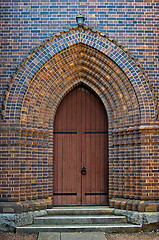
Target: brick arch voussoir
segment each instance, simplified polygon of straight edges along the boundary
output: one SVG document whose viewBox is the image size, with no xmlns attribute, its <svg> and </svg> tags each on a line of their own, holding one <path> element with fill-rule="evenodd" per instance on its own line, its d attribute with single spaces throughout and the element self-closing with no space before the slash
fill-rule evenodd
<svg viewBox="0 0 159 240">
<path fill-rule="evenodd" d="M 67 56 L 67 62 L 60 56 L 64 56 L 63 52 L 52 58 L 47 62 L 45 64 L 42 68 L 38 70 L 36 75 L 34 77 L 30 82 L 27 90 L 24 97 L 23 96 L 22 109 L 23 113 L 26 113 L 26 108 L 28 107 L 29 103 L 34 96 L 35 95 L 39 92 L 39 85 L 41 86 L 41 90 L 43 87 L 48 88 L 46 87 L 49 83 L 48 79 L 50 78 L 50 81 L 54 81 L 55 85 L 56 84 L 56 80 L 62 73 L 64 69 L 63 65 L 67 66 L 67 68 L 65 68 L 65 71 L 71 68 L 68 67 L 74 67 L 73 66 L 74 63 L 73 60 L 77 59 L 76 65 L 78 65 L 80 64 L 79 59 L 79 54 L 75 55 L 74 53 L 73 58 L 68 56 L 68 53 Z M 68 60 L 72 60 L 71 65 L 72 66 L 69 66 Z M 77 51 L 76 47 L 74 52 L 76 53 Z M 45 81 L 45 85 L 44 83 Z"/>
<path fill-rule="evenodd" d="M 82 66 L 81 71 L 81 75 L 83 78 L 87 78 L 90 82 L 92 80 L 90 79 L 95 79 L 100 88 L 104 88 L 105 90 L 105 92 L 110 92 L 111 98 L 117 103 L 112 105 L 114 105 L 112 108 L 114 112 L 115 107 L 117 109 L 119 109 L 119 111 L 117 111 L 117 115 L 120 116 L 120 115 L 128 117 L 127 116 L 131 113 L 128 113 L 128 107 L 130 112 L 130 107 L 132 110 L 132 112 L 137 110 L 135 108 L 131 108 L 131 107 L 133 104 L 133 100 L 130 101 L 130 97 L 128 96 L 124 97 L 124 95 L 126 91 L 123 93 L 117 84 L 117 83 L 111 84 L 108 82 L 112 79 L 111 78 L 110 76 L 109 81 L 103 76 L 99 74 L 98 70 L 93 72 L 89 67 L 87 68 L 84 66 Z M 124 123 L 123 118 L 122 116 L 122 119 L 121 121 Z M 124 111 L 123 109 L 125 109 L 125 113 Z M 63 80 L 65 78 L 64 76 Z M 138 114 L 139 116 L 139 113 Z"/>
<path fill-rule="evenodd" d="M 125 107 L 127 108 L 131 108 L 133 104 L 133 107 L 137 105 L 138 105 L 138 103 L 134 92 L 132 91 L 131 97 L 129 93 L 129 92 L 132 87 L 131 85 L 129 86 L 128 87 L 130 88 L 127 88 L 127 86 L 123 80 L 124 80 L 124 77 L 121 79 L 115 71 L 113 71 L 113 75 L 110 71 L 112 71 L 112 69 L 109 69 L 109 65 L 105 66 L 104 71 L 102 68 L 102 72 L 99 66 L 96 66 L 96 72 L 95 70 L 92 74 L 96 76 L 97 76 L 98 80 L 100 77 L 100 82 L 103 82 L 104 85 L 105 80 L 114 90 L 118 96 L 119 101 L 124 100 L 124 102 L 128 102 L 127 103 Z M 87 63 L 87 61 L 83 67 L 87 71 L 91 74 L 91 70 L 94 70 L 90 68 L 92 67 L 87 64 Z M 130 102 L 130 98 L 131 100 L 131 104 L 129 104 Z M 122 99 L 121 97 L 122 95 Z M 137 101 L 134 101 L 135 100 Z"/>
<path fill-rule="evenodd" d="M 140 66 L 139 62 L 135 60 L 135 58 L 131 55 L 129 51 L 128 51 L 122 47 L 120 48 L 116 42 L 114 46 L 113 44 L 107 40 L 105 44 L 104 44 L 102 40 L 102 37 L 99 38 L 96 45 L 95 43 L 95 39 L 91 42 L 87 41 L 88 46 L 93 46 L 97 49 L 101 51 L 119 66 L 126 75 L 133 86 L 134 89 L 138 98 L 141 114 L 145 115 L 144 114 L 145 110 L 147 113 L 146 115 L 153 118 L 154 117 L 150 114 L 150 111 L 151 111 L 155 111 L 155 103 L 153 100 L 153 94 L 149 85 L 148 77 L 144 71 L 144 69 Z M 146 109 L 143 105 L 144 104 L 149 105 L 149 109 L 151 109 L 151 110 Z M 101 47 L 103 43 L 103 47 Z M 93 35 L 92 38 L 93 40 Z"/>
<path fill-rule="evenodd" d="M 81 76 L 89 82 L 91 82 L 95 84 L 100 88 L 103 88 L 104 90 L 104 92 L 109 92 L 107 93 L 111 92 L 105 89 L 107 88 L 101 84 L 97 79 L 93 78 L 93 75 L 92 75 L 88 77 L 88 73 L 83 73 L 82 71 L 78 72 L 78 71 L 72 76 L 69 77 L 71 78 L 65 79 L 65 77 L 63 77 L 61 81 L 60 80 L 59 85 L 61 85 L 63 81 L 64 78 L 66 83 L 65 85 L 68 85 L 70 81 L 75 82 L 76 80 L 76 78 L 80 78 Z M 46 100 L 45 103 L 45 111 L 42 115 L 45 116 L 45 121 L 46 119 L 46 117 L 49 113 L 49 108 L 51 112 L 52 110 L 53 102 L 55 101 L 51 94 L 47 101 L 48 103 L 46 106 Z M 56 95 L 60 96 L 61 92 L 60 94 L 61 88 L 57 86 L 55 90 L 54 88 L 54 92 L 56 92 Z M 113 109 L 117 109 L 117 105 L 116 107 L 114 103 L 113 104 L 112 103 L 114 100 L 112 96 L 111 97 L 110 95 L 109 100 L 111 99 L 110 103 L 114 106 L 111 108 Z M 121 108 L 118 103 L 118 108 L 119 110 L 120 108 L 119 113 L 121 110 Z M 41 114 L 40 112 L 39 119 L 40 120 L 41 120 Z M 64 88 L 65 88 L 65 86 L 61 87 Z M 49 99 L 52 98 L 52 101 Z M 117 102 L 119 102 L 120 101 L 115 101 Z M 44 106 L 42 107 L 43 109 L 44 107 Z"/>
<path fill-rule="evenodd" d="M 70 79 L 67 85 L 67 88 L 61 88 L 59 94 L 59 96 L 55 99 L 54 106 L 54 111 L 51 111 L 49 115 L 49 121 L 50 125 L 49 125 L 52 129 L 52 123 L 54 123 L 54 121 L 57 109 L 58 109 L 58 107 L 66 95 L 72 90 L 76 87 L 80 85 L 84 85 L 85 86 L 96 94 L 99 99 L 100 99 L 104 106 L 107 113 L 108 117 L 110 121 L 109 125 L 109 129 L 112 130 L 113 128 L 113 119 L 111 105 L 109 101 L 106 101 L 105 94 L 99 87 L 96 81 L 95 82 L 91 81 L 89 81 L 85 78 L 79 77 L 79 78 L 75 80 L 73 78 L 72 80 Z M 109 93 L 106 94 L 109 95 Z"/>
<path fill-rule="evenodd" d="M 123 108 L 121 104 L 121 107 L 118 103 L 118 105 L 115 104 L 119 102 L 116 96 L 116 94 L 114 94 L 114 98 L 112 95 L 113 89 L 110 89 L 108 92 L 108 87 L 104 86 L 100 82 L 99 80 L 91 75 L 89 77 L 89 74 L 82 71 L 78 72 L 77 70 L 77 72 L 73 74 L 73 75 L 66 79 L 65 78 L 64 76 L 63 79 L 65 79 L 65 86 L 62 86 L 62 88 L 57 86 L 57 88 L 53 90 L 56 92 L 56 96 L 54 98 L 52 93 L 52 95 L 50 95 L 50 97 L 47 101 L 48 104 L 45 107 L 45 111 L 42 115 L 46 117 L 43 120 L 45 120 L 45 124 L 47 122 L 46 119 L 49 119 L 50 114 L 52 113 L 52 108 L 53 110 L 56 105 L 56 101 L 58 101 L 54 99 L 58 98 L 57 99 L 61 97 L 61 89 L 67 89 L 67 86 L 71 86 L 71 84 L 74 85 L 74 83 L 78 83 L 78 80 L 76 79 L 85 79 L 87 85 L 92 85 L 92 84 L 101 91 L 104 97 L 103 97 L 102 101 L 105 102 L 109 102 L 107 103 L 111 106 L 110 107 L 113 114 L 116 108 L 117 112 L 116 115 L 119 117 L 121 114 Z M 40 114 L 39 117 L 40 122 L 41 120 L 41 125 L 44 125 L 44 123 L 42 120 Z M 59 83 L 60 86 L 62 82 L 63 82 L 62 79 Z M 123 119 L 124 119 L 122 115 L 122 123 L 124 122 Z M 127 116 L 126 113 L 125 116 Z M 113 100 L 116 99 L 115 101 Z"/>
<path fill-rule="evenodd" d="M 103 77 L 110 78 L 111 86 L 114 81 L 115 83 L 118 87 L 117 94 L 119 91 L 123 98 L 127 99 L 127 107 L 129 108 L 129 112 L 130 110 L 132 105 L 134 105 L 133 107 L 133 111 L 135 106 L 138 106 L 138 102 L 133 88 L 126 76 L 118 66 L 112 61 L 109 60 L 111 59 L 106 60 L 105 61 L 106 57 L 104 58 L 102 54 L 102 61 L 97 60 L 97 58 L 94 58 L 94 60 L 91 59 L 91 61 L 95 61 L 96 63 L 93 62 L 92 66 L 93 66 L 92 69 L 90 65 L 89 68 L 90 69 L 94 70 L 93 69 L 95 64 L 95 66 L 97 65 L 99 68 L 100 69 L 96 70 L 97 75 L 100 71 L 100 73 Z M 86 60 L 84 67 L 86 67 L 88 62 Z M 130 102 L 131 104 L 128 103 Z"/>
<path fill-rule="evenodd" d="M 36 84 L 30 84 L 31 86 L 35 85 L 37 89 L 39 92 L 39 89 L 37 85 L 41 85 L 41 89 L 43 85 L 48 94 L 49 91 L 48 88 L 47 90 L 44 83 L 44 79 L 46 76 L 46 81 L 47 83 L 47 79 L 46 75 L 50 75 L 50 76 L 52 75 L 48 73 L 51 68 L 52 64 L 50 64 L 50 62 L 54 62 L 57 66 L 57 62 L 62 61 L 64 59 L 60 57 L 62 56 L 60 55 L 64 55 L 62 54 L 59 55 L 61 56 L 56 57 L 56 62 L 54 59 L 49 61 L 47 64 L 45 64 L 41 70 L 41 73 L 40 70 L 35 78 L 35 80 L 38 79 L 39 83 L 36 82 Z M 98 74 L 100 71 L 100 74 L 103 72 L 105 76 L 107 74 L 105 71 L 106 67 L 105 66 L 107 65 L 103 65 L 101 62 L 102 65 L 98 64 L 94 64 L 92 70 L 93 68 L 93 76 Z M 30 96 L 24 98 L 27 99 L 27 101 L 24 105 L 23 103 L 22 111 L 24 115 L 21 119 L 25 118 L 26 110 L 25 112 L 25 107 L 28 106 L 28 101 L 34 97 Z M 66 60 L 66 64 L 68 68 L 66 70 L 69 69 L 69 64 L 73 65 L 74 67 L 77 66 L 79 67 L 80 63 L 80 61 L 68 63 Z M 91 68 L 90 61 L 88 61 L 84 63 L 86 64 L 87 62 L 88 68 L 88 72 L 90 67 L 91 70 Z M 114 95 L 116 96 L 118 93 L 119 92 L 121 96 L 121 90 L 117 89 L 116 93 Z M 37 96 L 38 101 L 40 102 L 41 97 L 39 93 Z M 32 86 L 32 93 L 33 91 L 36 96 L 36 94 L 35 88 L 34 90 Z M 104 70 L 104 71 L 99 68 L 99 66 L 103 66 Z M 101 76 L 99 76 L 98 79 L 100 79 L 98 82 L 100 83 L 101 80 Z M 28 89 L 28 93 L 30 94 L 31 93 L 30 89 Z M 96 59 L 94 59 L 95 63 L 97 63 Z M 51 94 L 52 92 L 52 87 L 54 86 L 51 86 Z M 38 106 L 37 105 L 36 108 L 36 112 L 38 108 Z M 42 81 L 40 82 L 39 78 L 40 79 L 41 77 Z M 64 69 L 64 66 L 65 65 L 61 64 L 63 67 Z M 74 55 L 72 59 L 76 59 L 74 57 Z M 119 97 L 119 101 L 116 102 L 120 102 L 120 99 Z M 122 80 L 120 84 L 121 86 L 122 82 Z M 28 114 L 29 116 L 33 114 Z M 67 53 L 67 57 L 69 56 Z M 110 67 L 113 67 L 113 65 L 111 64 L 112 66 Z M 43 89 L 41 91 L 45 92 L 43 90 Z M 67 71 L 64 71 L 64 72 L 65 73 Z M 47 66 L 48 64 L 49 66 L 49 67 Z M 84 67 L 86 67 L 85 66 L 81 66 Z M 47 72 L 44 71 L 48 70 L 47 71 Z M 111 78 L 109 75 L 109 78 Z M 104 81 L 106 82 L 104 78 Z M 34 102 L 36 102 L 35 99 Z M 109 62 L 111 63 L 110 60 Z M 97 67 L 95 66 L 98 65 Z M 59 75 L 60 77 L 60 72 Z M 64 76 L 63 79 L 65 78 Z M 57 78 L 56 81 L 57 83 Z M 126 104 L 125 107 L 126 109 Z M 92 58 L 91 59 L 92 61 Z M 58 61 L 57 60 L 58 58 Z M 67 76 L 66 77 L 67 79 Z M 124 91 L 125 93 L 125 90 Z"/>
<path fill-rule="evenodd" d="M 140 67 L 138 62 L 132 57 L 130 53 L 120 46 L 115 42 L 102 34 L 98 32 L 94 32 L 89 29 L 81 28 L 76 29 L 71 29 L 67 32 L 62 33 L 53 37 L 52 39 L 48 40 L 36 50 L 27 57 L 23 64 L 22 63 L 13 79 L 13 80 L 9 86 L 9 91 L 6 92 L 5 107 L 7 110 L 6 116 L 12 119 L 19 114 L 23 97 L 26 90 L 30 81 L 37 71 L 50 57 L 55 55 L 63 49 L 67 48 L 71 46 L 79 44 L 79 47 L 85 45 L 95 49 L 98 51 L 103 52 L 104 55 L 107 56 L 119 66 L 128 78 L 132 85 L 137 96 L 142 117 L 142 121 L 155 117 L 155 105 L 153 99 L 152 93 L 142 69 Z M 13 117 L 11 117 L 11 111 L 13 114 L 13 110 L 15 113 Z M 45 57 L 41 57 L 45 54 Z"/>
<path fill-rule="evenodd" d="M 44 112 L 40 111 L 39 112 L 37 116 L 34 116 L 34 114 L 27 114 L 29 115 L 31 119 L 29 119 L 28 123 L 29 125 L 32 124 L 33 120 L 33 118 L 35 122 L 35 118 L 38 126 L 38 122 L 40 126 L 45 126 L 45 129 L 48 125 L 48 120 L 52 112 L 56 105 L 56 101 L 61 97 L 61 89 L 66 89 L 66 93 L 67 91 L 67 86 L 72 84 L 73 87 L 76 82 L 79 83 L 78 79 L 81 79 L 81 71 L 76 71 L 73 75 L 68 78 L 66 78 L 66 80 L 64 75 L 63 78 L 61 78 L 55 83 L 59 83 L 58 84 L 52 93 L 53 94 L 48 95 L 48 99 L 43 102 L 45 102 L 45 106 L 41 106 L 43 107 L 41 108 L 46 110 Z M 92 76 L 89 80 L 91 81 L 86 80 L 86 77 L 85 80 L 87 84 L 88 85 L 92 85 L 91 82 L 93 83 L 92 78 Z M 96 83 L 97 87 L 99 84 L 97 84 L 97 80 L 94 80 L 94 86 Z M 63 79 L 65 79 L 65 85 L 61 84 L 63 83 Z M 110 100 L 111 104 L 112 104 L 113 100 Z M 108 99 L 111 99 L 109 95 Z M 62 87 L 59 87 L 60 86 Z M 43 116 L 45 117 L 42 117 Z"/>
</svg>

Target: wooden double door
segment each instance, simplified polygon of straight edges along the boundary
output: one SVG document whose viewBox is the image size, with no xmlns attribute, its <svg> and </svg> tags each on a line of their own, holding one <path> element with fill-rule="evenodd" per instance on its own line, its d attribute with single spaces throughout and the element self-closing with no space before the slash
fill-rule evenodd
<svg viewBox="0 0 159 240">
<path fill-rule="evenodd" d="M 102 103 L 95 94 L 83 86 L 79 86 L 72 90 L 62 101 L 57 110 L 54 127 L 54 194 L 53 192 L 54 205 L 104 205 L 108 204 L 108 128 L 107 115 L 104 107 Z"/>
</svg>

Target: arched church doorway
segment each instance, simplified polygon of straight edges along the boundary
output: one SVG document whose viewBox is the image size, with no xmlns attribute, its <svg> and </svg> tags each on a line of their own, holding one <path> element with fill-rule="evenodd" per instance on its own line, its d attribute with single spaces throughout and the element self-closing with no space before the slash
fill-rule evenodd
<svg viewBox="0 0 159 240">
<path fill-rule="evenodd" d="M 68 93 L 58 107 L 55 118 L 54 133 L 54 205 L 104 205 L 108 204 L 108 124 L 107 115 L 104 106 L 99 98 L 94 93 L 84 86 L 81 85 L 73 89 L 69 94 Z"/>
</svg>

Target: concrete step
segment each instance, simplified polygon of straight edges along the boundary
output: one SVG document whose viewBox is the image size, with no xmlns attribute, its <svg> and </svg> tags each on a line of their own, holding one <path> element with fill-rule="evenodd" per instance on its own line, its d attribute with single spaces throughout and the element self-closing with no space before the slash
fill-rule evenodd
<svg viewBox="0 0 159 240">
<path fill-rule="evenodd" d="M 106 206 L 89 206 L 83 207 L 83 206 L 81 207 L 56 207 L 47 210 L 48 215 L 109 215 L 113 214 L 114 208 L 110 208 Z"/>
<path fill-rule="evenodd" d="M 45 225 L 56 224 L 66 225 L 73 224 L 113 224 L 122 223 L 126 223 L 127 221 L 125 216 L 106 215 L 66 215 L 54 216 L 48 215 L 50 216 L 38 217 L 34 218 L 34 223 L 42 225 L 41 224 Z"/>
<path fill-rule="evenodd" d="M 75 225 L 77 224 L 71 225 L 39 225 L 35 224 L 22 227 L 17 227 L 17 233 L 22 234 L 36 234 L 40 232 L 97 232 L 114 233 L 124 233 L 137 232 L 139 231 L 141 227 L 140 225 L 136 225 L 124 223 L 120 224 L 97 224 Z"/>
<path fill-rule="evenodd" d="M 17 227 L 17 232 L 23 234 L 27 233 L 52 232 L 105 232 L 112 233 L 133 232 L 138 232 L 142 227 L 138 225 L 128 224 L 125 216 L 119 216 L 113 215 L 114 209 L 104 206 L 96 207 L 98 206 L 90 207 L 85 207 L 55 207 L 46 211 L 48 215 L 34 218 L 34 224 L 26 226 L 21 227 Z"/>
</svg>

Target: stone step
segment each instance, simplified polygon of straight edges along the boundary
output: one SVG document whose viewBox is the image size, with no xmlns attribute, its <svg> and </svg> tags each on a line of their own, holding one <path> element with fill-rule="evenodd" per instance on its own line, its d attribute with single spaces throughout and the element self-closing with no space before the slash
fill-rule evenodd
<svg viewBox="0 0 159 240">
<path fill-rule="evenodd" d="M 17 232 L 23 234 L 27 233 L 52 232 L 99 232 L 115 233 L 134 232 L 138 232 L 142 227 L 138 225 L 128 224 L 125 216 L 119 216 L 113 215 L 114 209 L 104 206 L 94 206 L 89 207 L 85 206 L 86 207 L 56 207 L 47 210 L 47 215 L 39 217 L 34 217 L 34 224 L 26 226 L 21 227 L 17 227 Z"/>
<path fill-rule="evenodd" d="M 113 224 L 122 223 L 126 223 L 127 221 L 125 216 L 106 215 L 66 215 L 54 216 L 48 215 L 50 216 L 38 217 L 34 218 L 34 223 L 37 224 L 42 224 L 44 225 L 49 224 L 47 225 L 54 224 L 66 225 L 73 224 Z"/>
<path fill-rule="evenodd" d="M 75 225 L 77 224 L 71 225 L 37 225 L 35 224 L 22 227 L 17 227 L 17 233 L 22 234 L 36 234 L 40 232 L 97 232 L 114 233 L 125 233 L 138 232 L 141 228 L 141 226 L 140 225 L 136 225 L 124 223 L 120 224 L 95 224 Z"/>
<path fill-rule="evenodd" d="M 51 209 L 47 209 L 48 216 L 49 215 L 109 215 L 113 214 L 114 208 L 110 208 L 106 206 L 91 206 L 93 207 L 88 206 L 84 207 L 83 206 L 81 207 L 55 207 Z"/>
</svg>

